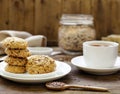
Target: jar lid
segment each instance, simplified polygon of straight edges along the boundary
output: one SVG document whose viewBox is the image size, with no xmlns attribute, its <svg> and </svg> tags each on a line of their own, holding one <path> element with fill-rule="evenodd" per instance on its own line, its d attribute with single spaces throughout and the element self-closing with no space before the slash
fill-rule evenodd
<svg viewBox="0 0 120 94">
<path fill-rule="evenodd" d="M 81 24 L 86 25 L 93 25 L 93 16 L 91 15 L 77 14 L 63 14 L 61 18 L 60 24 L 67 25 L 83 25 Z"/>
</svg>

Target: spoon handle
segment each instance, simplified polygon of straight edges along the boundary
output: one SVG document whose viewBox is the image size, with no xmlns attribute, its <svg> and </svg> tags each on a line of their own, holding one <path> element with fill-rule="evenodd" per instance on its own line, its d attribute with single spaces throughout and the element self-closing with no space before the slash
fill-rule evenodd
<svg viewBox="0 0 120 94">
<path fill-rule="evenodd" d="M 67 85 L 68 88 L 81 88 L 85 90 L 100 91 L 108 91 L 108 89 L 106 88 L 101 87 L 89 86 L 77 85 Z"/>
</svg>

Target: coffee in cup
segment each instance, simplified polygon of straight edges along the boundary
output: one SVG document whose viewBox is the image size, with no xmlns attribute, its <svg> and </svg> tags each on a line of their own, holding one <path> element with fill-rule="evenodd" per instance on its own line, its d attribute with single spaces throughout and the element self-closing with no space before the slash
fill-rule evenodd
<svg viewBox="0 0 120 94">
<path fill-rule="evenodd" d="M 84 42 L 83 45 L 83 55 L 85 62 L 86 63 L 88 67 L 95 68 L 108 68 L 113 67 L 117 58 L 118 54 L 118 46 L 119 44 L 115 42 L 105 41 L 86 41 L 88 42 Z"/>
<path fill-rule="evenodd" d="M 89 45 L 97 47 L 109 47 L 114 46 L 112 44 L 108 43 L 92 43 Z"/>
</svg>

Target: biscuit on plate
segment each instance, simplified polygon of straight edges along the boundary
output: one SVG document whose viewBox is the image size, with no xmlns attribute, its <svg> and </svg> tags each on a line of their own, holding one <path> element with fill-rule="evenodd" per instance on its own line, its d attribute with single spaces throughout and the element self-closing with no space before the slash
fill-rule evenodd
<svg viewBox="0 0 120 94">
<path fill-rule="evenodd" d="M 15 57 L 7 56 L 4 61 L 8 63 L 10 65 L 25 66 L 27 63 L 27 58 L 19 58 Z"/>
<path fill-rule="evenodd" d="M 27 41 L 21 38 L 15 37 L 9 37 L 5 39 L 2 41 L 2 43 L 3 47 L 13 49 L 26 49 L 28 45 Z"/>
<path fill-rule="evenodd" d="M 17 57 L 26 58 L 31 55 L 28 49 L 22 49 L 24 50 L 16 49 L 10 49 L 6 48 L 5 51 L 5 52 L 8 56 Z"/>
<path fill-rule="evenodd" d="M 55 71 L 56 66 L 55 61 L 55 60 L 48 56 L 42 55 L 33 55 L 28 58 L 28 63 L 26 65 L 26 71 L 30 74 L 40 74 L 47 73 Z"/>
<path fill-rule="evenodd" d="M 8 64 L 5 68 L 5 69 L 7 72 L 16 73 L 25 73 L 26 71 L 26 70 L 25 66 L 16 66 L 10 65 Z"/>
</svg>

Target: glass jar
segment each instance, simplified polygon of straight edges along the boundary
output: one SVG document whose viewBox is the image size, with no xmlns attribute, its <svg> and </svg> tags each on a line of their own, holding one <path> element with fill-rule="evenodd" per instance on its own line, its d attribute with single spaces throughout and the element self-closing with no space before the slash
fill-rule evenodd
<svg viewBox="0 0 120 94">
<path fill-rule="evenodd" d="M 72 55 L 77 55 L 82 53 L 82 46 L 83 42 L 93 40 L 95 40 L 96 36 L 95 30 L 94 28 L 93 17 L 91 15 L 75 14 L 63 14 L 60 21 L 60 25 L 59 29 L 58 38 L 59 47 L 61 48 L 64 53 Z"/>
</svg>

